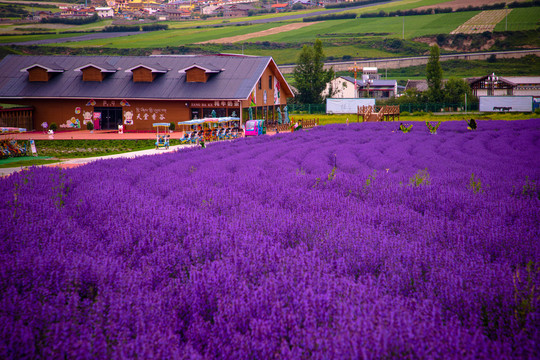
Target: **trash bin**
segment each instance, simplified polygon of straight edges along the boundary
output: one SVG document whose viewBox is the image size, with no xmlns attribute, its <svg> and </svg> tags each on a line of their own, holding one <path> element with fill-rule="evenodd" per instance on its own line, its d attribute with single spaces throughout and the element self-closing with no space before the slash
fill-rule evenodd
<svg viewBox="0 0 540 360">
<path fill-rule="evenodd" d="M 118 132 L 119 134 L 123 134 L 123 125 L 118 125 Z"/>
</svg>

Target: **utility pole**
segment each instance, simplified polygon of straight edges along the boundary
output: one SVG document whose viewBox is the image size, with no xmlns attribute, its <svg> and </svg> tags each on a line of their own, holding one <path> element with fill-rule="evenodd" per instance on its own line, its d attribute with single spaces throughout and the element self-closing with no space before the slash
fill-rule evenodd
<svg viewBox="0 0 540 360">
<path fill-rule="evenodd" d="M 507 31 L 508 30 L 507 25 L 507 20 L 508 10 L 508 6 L 509 5 L 505 4 L 505 31 Z"/>
<path fill-rule="evenodd" d="M 356 60 L 353 67 L 348 69 L 349 71 L 353 71 L 354 75 L 354 97 L 358 97 L 357 94 L 357 72 L 362 69 L 357 67 Z"/>
</svg>

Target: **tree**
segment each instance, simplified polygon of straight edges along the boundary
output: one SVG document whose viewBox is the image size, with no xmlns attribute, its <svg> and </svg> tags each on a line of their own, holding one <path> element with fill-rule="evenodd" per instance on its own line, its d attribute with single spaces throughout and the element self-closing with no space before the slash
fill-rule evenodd
<svg viewBox="0 0 540 360">
<path fill-rule="evenodd" d="M 436 44 L 430 48 L 430 58 L 427 65 L 426 69 L 426 73 L 427 81 L 429 89 L 429 100 L 433 102 L 439 102 L 443 99 L 442 88 L 442 68 L 439 61 L 439 54 L 440 56 L 439 48 Z"/>
<path fill-rule="evenodd" d="M 323 99 L 321 94 L 326 87 L 327 83 L 331 81 L 334 76 L 334 72 L 332 68 L 328 70 L 323 69 L 325 56 L 322 47 L 322 43 L 318 38 L 312 47 L 304 45 L 297 59 L 297 65 L 294 70 L 293 75 L 296 87 L 299 93 L 297 99 L 298 103 L 311 104 L 322 103 Z"/>
<path fill-rule="evenodd" d="M 465 80 L 456 78 L 450 78 L 446 83 L 444 89 L 444 101 L 448 103 L 454 104 L 463 103 L 465 102 L 465 93 L 470 103 L 473 101 L 472 91 L 469 85 Z"/>
</svg>

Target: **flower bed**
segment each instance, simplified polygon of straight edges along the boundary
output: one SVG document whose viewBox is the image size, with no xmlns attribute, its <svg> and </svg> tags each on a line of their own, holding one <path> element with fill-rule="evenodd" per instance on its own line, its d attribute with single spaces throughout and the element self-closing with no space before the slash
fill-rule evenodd
<svg viewBox="0 0 540 360">
<path fill-rule="evenodd" d="M 419 122 L 405 135 L 394 122 L 320 126 L 311 130 L 238 140 L 156 156 L 100 161 L 73 169 L 37 168 L 0 179 L 0 258 L 0 323 L 0 358 L 135 358 L 232 358 L 236 359 L 309 358 L 538 358 L 538 290 L 540 283 L 540 225 L 538 148 L 540 119 L 524 121 L 479 121 L 477 131 L 468 131 L 466 122 L 444 122 L 434 136 Z"/>
</svg>

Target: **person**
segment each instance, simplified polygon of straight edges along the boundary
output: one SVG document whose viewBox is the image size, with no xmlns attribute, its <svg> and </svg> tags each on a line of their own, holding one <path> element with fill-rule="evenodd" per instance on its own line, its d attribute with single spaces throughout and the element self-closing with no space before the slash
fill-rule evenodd
<svg viewBox="0 0 540 360">
<path fill-rule="evenodd" d="M 441 121 L 438 122 L 436 126 L 434 126 L 426 120 L 426 125 L 431 134 L 437 134 L 437 130 L 441 123 Z"/>
<path fill-rule="evenodd" d="M 407 127 L 407 126 L 402 123 L 400 123 L 399 130 L 400 130 L 404 133 L 408 133 L 412 129 L 413 125 L 412 124 Z"/>
<path fill-rule="evenodd" d="M 199 139 L 199 143 L 201 147 L 201 148 L 205 148 L 206 147 L 204 139 L 205 138 L 201 136 Z"/>
<path fill-rule="evenodd" d="M 468 125 L 468 130 L 476 130 L 477 128 L 477 124 L 475 120 L 471 118 L 469 122 L 469 120 L 466 120 Z"/>
</svg>

